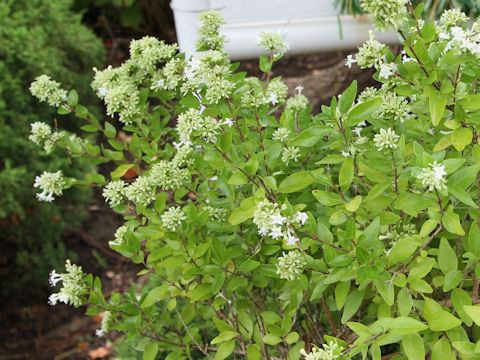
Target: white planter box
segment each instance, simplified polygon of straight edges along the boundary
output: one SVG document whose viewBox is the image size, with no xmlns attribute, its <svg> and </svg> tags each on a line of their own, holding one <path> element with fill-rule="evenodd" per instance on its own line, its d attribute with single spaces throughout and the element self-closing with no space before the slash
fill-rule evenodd
<svg viewBox="0 0 480 360">
<path fill-rule="evenodd" d="M 224 47 L 232 59 L 243 59 L 256 57 L 266 52 L 255 43 L 261 31 L 273 31 L 284 30 L 286 39 L 290 46 L 289 54 L 308 53 L 324 51 L 355 48 L 365 42 L 369 37 L 369 32 L 373 27 L 367 16 L 354 16 L 344 15 L 340 17 L 342 25 L 343 39 L 340 38 L 337 11 L 333 6 L 333 0 L 185 0 L 172 0 L 171 4 L 174 14 L 177 37 L 180 48 L 188 55 L 194 55 L 197 36 L 197 17 L 202 11 L 211 10 L 219 11 L 228 23 L 221 27 L 221 31 L 231 41 Z M 398 43 L 397 36 L 393 33 L 375 33 L 377 41 L 387 43 Z"/>
</svg>

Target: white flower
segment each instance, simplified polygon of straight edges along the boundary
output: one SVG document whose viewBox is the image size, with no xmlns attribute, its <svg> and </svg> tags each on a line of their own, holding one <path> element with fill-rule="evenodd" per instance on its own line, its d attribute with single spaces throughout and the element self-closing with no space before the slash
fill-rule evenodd
<svg viewBox="0 0 480 360">
<path fill-rule="evenodd" d="M 281 225 L 285 222 L 286 218 L 284 217 L 279 213 L 272 216 L 271 219 L 272 224 L 279 225 Z"/>
<path fill-rule="evenodd" d="M 290 131 L 286 128 L 280 127 L 282 128 L 278 128 L 272 135 L 272 139 L 275 140 L 279 141 L 284 142 L 287 140 L 290 133 Z"/>
<path fill-rule="evenodd" d="M 354 133 L 359 137 L 361 137 L 361 131 L 363 130 L 362 127 L 355 127 L 353 130 Z"/>
<path fill-rule="evenodd" d="M 269 97 L 265 99 L 265 103 L 269 103 L 273 105 L 277 104 L 278 102 L 279 104 L 278 98 L 276 94 L 272 92 L 273 93 L 270 93 Z"/>
<path fill-rule="evenodd" d="M 57 283 L 62 280 L 62 275 L 55 272 L 57 271 L 53 270 L 50 273 L 50 277 L 49 281 L 51 286 L 53 287 L 56 286 Z"/>
<path fill-rule="evenodd" d="M 228 125 L 228 127 L 231 127 L 233 124 L 233 120 L 231 118 L 227 118 L 224 120 L 225 121 L 220 124 L 223 125 Z"/>
<path fill-rule="evenodd" d="M 269 229 L 265 228 L 266 227 L 262 227 L 258 230 L 258 234 L 262 236 L 267 236 L 269 232 Z"/>
<path fill-rule="evenodd" d="M 387 148 L 393 149 L 397 148 L 397 145 L 399 137 L 391 128 L 386 129 L 388 130 L 382 129 L 380 129 L 380 134 L 376 134 L 374 138 L 375 145 L 380 151 L 384 149 L 389 149 Z"/>
<path fill-rule="evenodd" d="M 305 223 L 308 219 L 308 215 L 306 213 L 302 212 L 298 212 L 297 211 L 295 220 L 302 224 L 303 226 Z"/>
<path fill-rule="evenodd" d="M 346 59 L 345 60 L 345 66 L 348 66 L 346 67 L 351 68 L 351 66 L 355 63 L 357 63 L 357 60 L 353 58 L 353 56 L 352 55 L 348 55 Z"/>
<path fill-rule="evenodd" d="M 429 188 L 427 189 L 430 191 L 434 189 L 439 190 L 446 190 L 446 179 L 445 177 L 447 174 L 444 169 L 444 165 L 441 165 L 435 161 L 431 164 L 429 164 L 430 168 L 423 168 L 419 175 L 416 177 L 420 180 L 422 180 L 422 185 Z"/>
<path fill-rule="evenodd" d="M 327 344 L 323 344 L 323 349 L 317 347 L 313 345 L 312 352 L 308 353 L 303 349 L 300 350 L 300 352 L 305 358 L 305 360 L 335 360 L 339 358 L 342 354 L 343 348 L 337 344 L 331 341 Z"/>
<path fill-rule="evenodd" d="M 164 227 L 169 230 L 171 231 L 175 231 L 178 226 L 180 226 L 182 221 L 186 219 L 186 217 L 184 213 L 181 209 L 180 207 L 176 207 L 172 206 L 160 216 Z"/>
<path fill-rule="evenodd" d="M 304 89 L 305 88 L 301 85 L 299 85 L 294 89 L 296 90 L 298 95 L 302 95 L 301 94 Z"/>
<path fill-rule="evenodd" d="M 270 232 L 269 235 L 270 236 L 274 239 L 279 239 L 277 238 L 283 237 L 283 235 L 282 228 L 279 226 L 275 226 L 277 227 L 273 227 Z"/>
<path fill-rule="evenodd" d="M 286 241 L 286 245 L 289 246 L 295 246 L 299 240 L 295 233 L 290 229 L 289 229 L 287 234 Z"/>
<path fill-rule="evenodd" d="M 342 150 L 341 153 L 344 157 L 348 157 L 351 156 L 350 152 L 347 152 Z"/>
<path fill-rule="evenodd" d="M 380 70 L 379 77 L 382 78 L 387 79 L 397 71 L 397 65 L 393 63 L 382 63 L 380 66 Z"/>
</svg>

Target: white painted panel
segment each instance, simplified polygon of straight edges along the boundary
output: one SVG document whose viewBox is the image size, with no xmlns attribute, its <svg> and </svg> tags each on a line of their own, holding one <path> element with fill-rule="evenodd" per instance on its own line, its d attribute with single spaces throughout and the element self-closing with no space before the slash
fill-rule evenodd
<svg viewBox="0 0 480 360">
<path fill-rule="evenodd" d="M 261 31 L 272 31 L 285 30 L 287 41 L 290 45 L 290 54 L 319 52 L 328 50 L 349 49 L 358 46 L 367 40 L 369 36 L 369 31 L 373 28 L 367 16 L 360 16 L 354 17 L 347 15 L 341 17 L 344 38 L 340 40 L 337 14 L 332 4 L 333 0 L 172 0 L 171 4 L 174 14 L 178 42 L 181 50 L 188 55 L 195 55 L 195 45 L 197 38 L 197 17 L 202 11 L 211 10 L 218 10 L 228 23 L 221 27 L 221 31 L 230 41 L 225 48 L 232 59 L 239 59 L 252 58 L 264 53 L 263 49 L 255 44 Z M 375 35 L 380 42 L 393 43 L 399 42 L 396 35 L 392 33 L 380 33 Z"/>
<path fill-rule="evenodd" d="M 257 22 L 262 23 L 266 21 L 277 21 L 279 20 L 284 22 L 299 19 L 328 16 L 334 16 L 338 13 L 332 4 L 333 0 L 239 0 L 211 0 L 211 4 L 212 8 L 217 9 L 222 13 L 227 22 L 232 24 L 239 23 L 253 23 Z"/>
</svg>

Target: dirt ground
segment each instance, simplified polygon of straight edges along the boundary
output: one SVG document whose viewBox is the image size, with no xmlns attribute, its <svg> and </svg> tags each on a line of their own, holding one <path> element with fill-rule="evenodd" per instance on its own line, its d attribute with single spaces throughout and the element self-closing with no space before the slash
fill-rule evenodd
<svg viewBox="0 0 480 360">
<path fill-rule="evenodd" d="M 0 335 L 0 360 L 21 359 L 42 360 L 51 359 L 55 360 L 70 359 L 111 359 L 113 354 L 112 344 L 120 335 L 112 331 L 104 338 L 95 337 L 95 329 L 100 327 L 101 317 L 89 317 L 84 315 L 84 308 L 76 309 L 62 304 L 56 305 L 54 309 L 47 304 L 48 293 L 37 298 L 11 301 L 2 309 Z M 78 253 L 80 262 L 86 272 L 90 272 L 101 277 L 106 292 L 127 290 L 132 282 L 138 281 L 136 274 L 140 269 L 128 262 L 108 247 L 108 240 L 112 240 L 115 229 L 121 224 L 121 218 L 110 210 L 104 203 L 101 195 L 97 193 L 96 202 L 90 209 L 90 219 L 81 228 L 64 235 L 64 241 L 67 247 Z M 361 70 L 355 66 L 349 69 L 344 66 L 344 60 L 351 51 L 338 51 L 333 52 L 296 56 L 287 56 L 274 67 L 274 76 L 281 75 L 293 94 L 296 86 L 301 85 L 305 88 L 303 92 L 314 105 L 314 113 L 318 112 L 320 105 L 330 103 L 331 97 L 340 93 L 355 79 L 359 82 L 359 89 L 374 85 L 370 71 Z M 247 71 L 251 75 L 260 75 L 257 60 L 242 62 L 241 70 Z M 110 61 L 115 64 L 125 51 L 118 50 L 117 61 Z M 94 257 L 93 250 L 99 255 Z"/>
</svg>

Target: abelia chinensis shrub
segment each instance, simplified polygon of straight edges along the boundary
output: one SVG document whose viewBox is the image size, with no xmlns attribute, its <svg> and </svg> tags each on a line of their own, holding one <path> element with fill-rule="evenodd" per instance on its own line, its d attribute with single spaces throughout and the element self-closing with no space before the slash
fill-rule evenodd
<svg viewBox="0 0 480 360">
<path fill-rule="evenodd" d="M 117 165 L 108 180 L 97 174 L 89 174 L 85 180 L 63 179 L 56 173 L 42 175 L 38 182 L 39 198 L 59 196 L 66 184 L 103 186 L 104 199 L 126 219 L 110 243 L 111 248 L 146 268 L 138 274 L 148 275 L 151 286 L 103 296 L 99 279 L 68 263 L 66 273 L 51 275 L 58 288 L 49 301 L 88 306 L 87 314 L 105 313 L 99 335 L 112 330 L 124 331 L 143 352 L 143 359 L 229 358 L 268 359 L 323 359 L 380 358 L 389 354 L 397 359 L 474 359 L 479 357 L 480 214 L 480 163 L 479 128 L 480 25 L 466 27 L 464 14 L 447 11 L 439 22 L 418 20 L 423 7 L 389 7 L 385 1 L 369 1 L 369 9 L 379 16 L 378 27 L 397 30 L 404 49 L 398 56 L 372 37 L 346 64 L 374 69 L 379 88 L 368 88 L 358 95 L 356 82 L 314 116 L 300 86 L 290 99 L 281 78 L 272 78 L 272 67 L 287 47 L 277 35 L 263 34 L 259 42 L 267 46 L 269 55 L 260 57 L 261 79 L 239 74 L 222 49 L 225 39 L 218 34 L 219 15 L 209 12 L 202 15 L 199 48 L 205 50 L 189 60 L 175 48 L 150 37 L 132 43 L 131 58 L 123 66 L 97 71 L 92 87 L 105 102 L 112 119 L 98 122 L 81 104 L 73 90 L 64 98 L 60 86 L 49 86 L 50 92 L 42 92 L 49 80 L 41 77 L 31 88 L 39 98 L 58 104 L 60 113 L 72 112 L 87 121 L 86 130 L 98 130 L 108 138 L 108 143 L 97 145 L 76 143 L 70 147 L 69 137 L 62 139 L 76 155 Z M 124 135 L 117 134 L 112 121 L 122 122 Z"/>
</svg>

